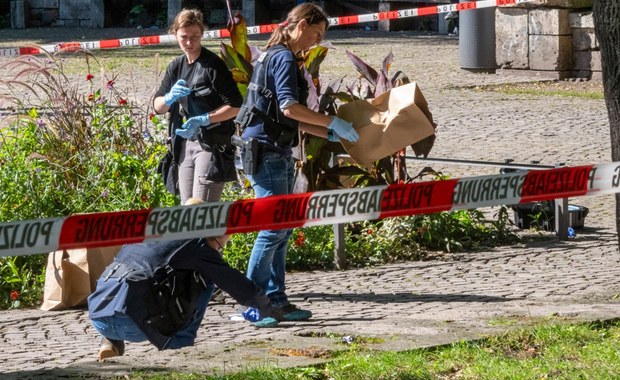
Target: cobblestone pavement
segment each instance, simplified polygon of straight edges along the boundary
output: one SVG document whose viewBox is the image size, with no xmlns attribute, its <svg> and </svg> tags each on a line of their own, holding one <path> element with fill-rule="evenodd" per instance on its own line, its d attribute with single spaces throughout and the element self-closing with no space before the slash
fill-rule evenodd
<svg viewBox="0 0 620 380">
<path fill-rule="evenodd" d="M 546 237 L 516 246 L 442 257 L 436 260 L 401 263 L 366 269 L 291 273 L 288 278 L 289 292 L 294 302 L 313 311 L 315 316 L 308 322 L 284 323 L 277 329 L 257 329 L 243 322 L 228 321 L 228 316 L 236 312 L 236 306 L 229 301 L 209 307 L 195 347 L 159 352 L 147 344 L 128 344 L 125 356 L 102 363 L 95 362 L 99 340 L 84 310 L 49 312 L 38 310 L 4 311 L 0 313 L 0 379 L 73 377 L 97 378 L 125 374 L 131 371 L 170 370 L 207 373 L 268 364 L 283 366 L 303 365 L 321 361 L 325 353 L 346 348 L 341 336 L 384 338 L 368 346 L 378 350 L 398 350 L 443 344 L 495 333 L 549 318 L 560 318 L 574 321 L 619 318 L 620 268 L 614 221 L 614 196 L 572 198 L 570 203 L 586 206 L 590 211 L 575 239 L 565 242 Z M 516 95 L 477 91 L 475 86 L 541 79 L 507 74 L 476 74 L 460 70 L 458 64 L 458 40 L 445 37 L 426 37 L 397 32 L 362 36 L 342 31 L 329 39 L 336 45 L 345 45 L 376 66 L 392 47 L 395 57 L 393 69 L 401 70 L 420 84 L 438 125 L 437 138 L 431 157 L 501 162 L 509 157 L 522 164 L 535 160 L 548 165 L 566 163 L 570 165 L 608 162 L 610 157 L 607 114 L 603 100 Z M 428 165 L 454 177 L 497 173 L 497 168 L 445 165 L 417 162 L 409 168 L 413 174 Z M 343 50 L 329 55 L 323 66 L 337 71 L 345 62 Z"/>
</svg>

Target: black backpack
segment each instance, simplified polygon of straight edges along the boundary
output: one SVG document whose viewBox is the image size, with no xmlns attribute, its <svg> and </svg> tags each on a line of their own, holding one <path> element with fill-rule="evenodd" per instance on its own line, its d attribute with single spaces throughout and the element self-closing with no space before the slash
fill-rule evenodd
<svg viewBox="0 0 620 380">
<path fill-rule="evenodd" d="M 195 314 L 199 298 L 208 287 L 208 283 L 198 271 L 191 269 L 185 269 L 173 268 L 169 263 L 171 258 L 183 249 L 192 249 L 205 243 L 203 239 L 192 239 L 170 250 L 170 246 L 175 242 L 163 245 L 159 250 L 162 264 L 152 269 L 129 263 L 122 271 L 126 272 L 120 278 L 124 278 L 129 288 L 126 313 L 144 333 L 150 342 L 161 350 L 167 348 L 172 337 L 189 323 Z"/>
</svg>

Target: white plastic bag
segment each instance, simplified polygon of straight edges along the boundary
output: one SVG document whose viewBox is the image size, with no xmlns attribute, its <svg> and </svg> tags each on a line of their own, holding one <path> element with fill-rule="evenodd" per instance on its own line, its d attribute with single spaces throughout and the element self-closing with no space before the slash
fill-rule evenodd
<svg viewBox="0 0 620 380">
<path fill-rule="evenodd" d="M 297 166 L 295 173 L 293 191 L 294 194 L 298 194 L 307 192 L 308 186 L 309 183 L 307 178 L 303 172 L 301 166 Z"/>
</svg>

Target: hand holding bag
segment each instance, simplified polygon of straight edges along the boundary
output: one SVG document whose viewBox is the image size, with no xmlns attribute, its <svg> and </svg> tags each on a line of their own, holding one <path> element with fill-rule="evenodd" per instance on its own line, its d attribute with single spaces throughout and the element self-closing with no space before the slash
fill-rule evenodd
<svg viewBox="0 0 620 380">
<path fill-rule="evenodd" d="M 432 148 L 435 137 L 435 126 L 425 98 L 416 83 L 411 83 L 393 88 L 373 99 L 352 101 L 339 107 L 337 116 L 352 123 L 360 137 L 358 141 L 354 143 L 341 139 L 341 143 L 349 155 L 359 164 L 367 164 L 393 154 L 410 145 L 416 154 L 426 157 Z"/>
</svg>

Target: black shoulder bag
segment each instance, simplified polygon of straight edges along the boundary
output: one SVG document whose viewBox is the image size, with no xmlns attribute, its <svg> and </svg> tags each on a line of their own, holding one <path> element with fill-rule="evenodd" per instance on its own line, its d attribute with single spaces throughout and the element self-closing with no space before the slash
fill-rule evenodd
<svg viewBox="0 0 620 380">
<path fill-rule="evenodd" d="M 179 111 L 179 104 L 175 103 L 170 109 L 170 115 L 168 127 L 169 138 L 167 143 L 168 147 L 168 150 L 158 165 L 158 171 L 162 177 L 163 182 L 168 192 L 174 195 L 179 195 L 178 179 L 178 158 L 180 157 L 181 149 L 181 141 L 179 140 L 174 132 L 175 129 L 180 128 L 180 124 L 181 119 Z"/>
</svg>

